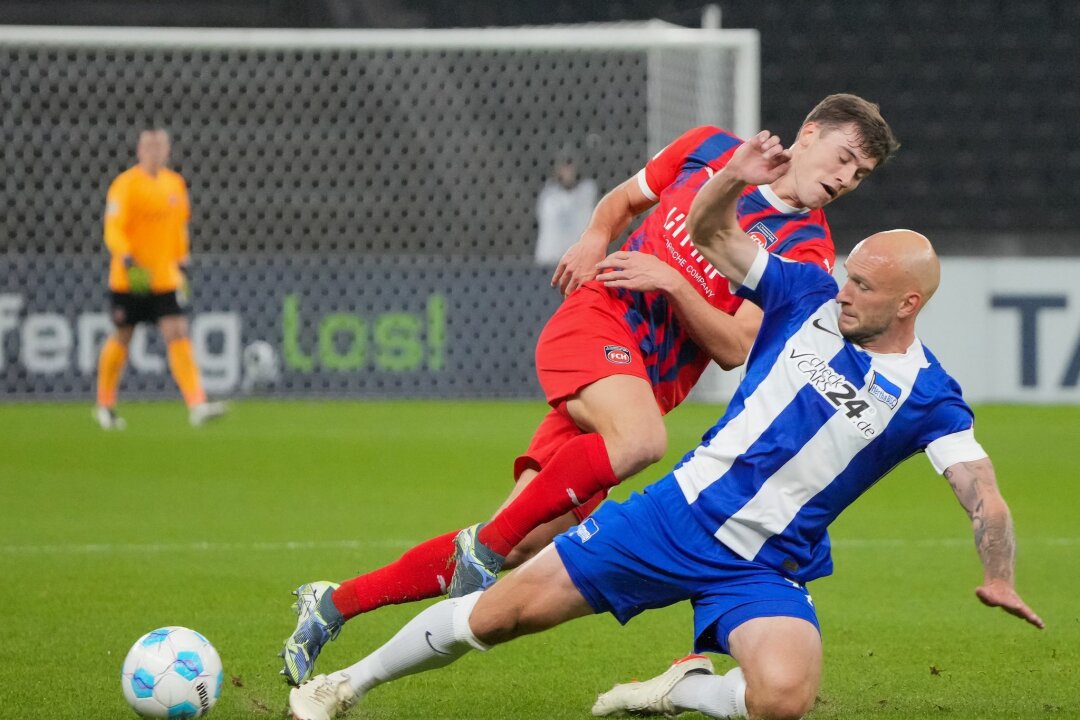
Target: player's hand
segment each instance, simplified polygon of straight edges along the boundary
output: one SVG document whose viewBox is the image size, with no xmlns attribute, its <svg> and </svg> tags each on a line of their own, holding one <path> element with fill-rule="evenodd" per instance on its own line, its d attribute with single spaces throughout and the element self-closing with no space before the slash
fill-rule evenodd
<svg viewBox="0 0 1080 720">
<path fill-rule="evenodd" d="M 611 254 L 595 266 L 600 274 L 596 275 L 596 279 L 604 282 L 605 286 L 643 292 L 669 290 L 674 282 L 679 282 L 679 272 L 656 256 L 647 253 L 621 250 Z"/>
<path fill-rule="evenodd" d="M 999 607 L 1011 614 L 1025 620 L 1039 629 L 1043 629 L 1045 625 L 1043 621 L 1031 608 L 1027 606 L 1009 583 L 1003 580 L 994 580 L 976 589 L 976 595 L 983 604 L 992 607 Z"/>
<path fill-rule="evenodd" d="M 180 283 L 177 290 L 177 296 L 178 302 L 182 307 L 190 303 L 191 295 L 191 285 L 187 275 L 181 271 L 180 276 Z"/>
<path fill-rule="evenodd" d="M 779 138 L 766 129 L 741 144 L 732 155 L 724 170 L 743 182 L 752 185 L 762 185 L 772 183 L 783 175 L 788 169 L 791 159 L 791 153 L 784 148 Z"/>
<path fill-rule="evenodd" d="M 150 273 L 144 268 L 136 264 L 129 258 L 125 258 L 124 263 L 129 286 L 129 290 L 132 294 L 141 295 L 149 294 L 151 292 L 150 277 Z"/>
<path fill-rule="evenodd" d="M 595 278 L 597 271 L 597 263 L 602 260 L 607 249 L 608 239 L 595 233 L 591 234 L 587 232 L 579 241 L 569 248 L 560 260 L 551 280 L 551 287 L 558 289 L 562 295 L 566 296 L 573 292 L 583 284 Z"/>
</svg>

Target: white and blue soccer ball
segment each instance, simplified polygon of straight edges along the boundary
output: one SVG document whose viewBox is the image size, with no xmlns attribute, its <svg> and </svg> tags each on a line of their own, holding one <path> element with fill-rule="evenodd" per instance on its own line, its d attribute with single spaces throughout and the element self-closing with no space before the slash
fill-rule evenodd
<svg viewBox="0 0 1080 720">
<path fill-rule="evenodd" d="M 122 670 L 122 688 L 126 700 L 139 715 L 145 717 L 194 718 L 207 714 L 220 696 L 224 676 L 219 654 L 206 638 L 199 633 L 184 627 L 171 626 L 157 629 L 141 637 L 132 647 L 125 659 Z"/>
</svg>

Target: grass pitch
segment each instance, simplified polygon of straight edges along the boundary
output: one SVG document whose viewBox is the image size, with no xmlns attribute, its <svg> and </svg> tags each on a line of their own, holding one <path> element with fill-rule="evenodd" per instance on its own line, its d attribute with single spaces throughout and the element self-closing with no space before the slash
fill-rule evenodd
<svg viewBox="0 0 1080 720">
<path fill-rule="evenodd" d="M 226 686 L 213 718 L 281 718 L 286 695 L 276 654 L 293 625 L 289 591 L 308 579 L 342 579 L 392 560 L 415 542 L 488 516 L 509 490 L 511 461 L 525 446 L 544 409 L 539 403 L 278 403 L 249 401 L 219 424 L 193 431 L 180 403 L 128 404 L 128 431 L 106 434 L 93 425 L 86 405 L 11 405 L 0 407 L 0 666 L 0 718 L 132 718 L 118 685 L 121 661 L 133 641 L 156 626 L 191 626 L 212 639 L 225 664 Z M 1049 625 L 1044 633 L 978 603 L 972 592 L 982 577 L 966 517 L 942 480 L 921 456 L 904 464 L 853 506 L 833 528 L 836 574 L 811 585 L 824 632 L 826 668 L 814 718 L 1080 718 L 1080 524 L 1076 469 L 1080 464 L 1080 409 L 996 407 L 979 408 L 979 439 L 991 454 L 1018 526 L 1018 589 Z M 362 718 L 586 718 L 596 693 L 618 681 L 655 675 L 692 645 L 690 611 L 686 604 L 640 616 L 623 629 L 609 616 L 588 618 L 375 690 L 352 714 Z M 423 606 L 389 607 L 352 621 L 318 661 L 322 671 L 348 664 L 384 641 Z M 669 416 L 670 457 L 616 491 L 617 498 L 661 476 L 715 420 L 717 408 L 690 405 Z"/>
</svg>

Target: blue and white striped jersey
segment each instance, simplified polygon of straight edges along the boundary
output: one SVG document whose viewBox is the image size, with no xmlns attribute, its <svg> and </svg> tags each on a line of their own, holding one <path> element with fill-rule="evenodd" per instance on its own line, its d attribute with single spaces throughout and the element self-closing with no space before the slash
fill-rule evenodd
<svg viewBox="0 0 1080 720">
<path fill-rule="evenodd" d="M 863 349 L 840 336 L 836 281 L 817 266 L 787 261 L 761 250 L 738 293 L 764 308 L 764 320 L 747 363 L 747 373 L 722 418 L 664 482 L 676 481 L 697 520 L 722 543 L 743 558 L 767 565 L 801 583 L 832 573 L 828 527 L 840 512 L 902 460 L 924 450 L 939 473 L 956 462 L 977 460 L 986 456 L 973 435 L 973 415 L 956 383 L 917 338 L 904 354 L 877 354 Z"/>
</svg>

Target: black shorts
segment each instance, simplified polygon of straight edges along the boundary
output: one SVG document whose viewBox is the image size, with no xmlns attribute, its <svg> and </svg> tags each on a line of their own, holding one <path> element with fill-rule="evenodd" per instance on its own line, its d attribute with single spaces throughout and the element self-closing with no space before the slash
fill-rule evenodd
<svg viewBox="0 0 1080 720">
<path fill-rule="evenodd" d="M 163 317 L 183 315 L 185 311 L 180 302 L 177 291 L 149 294 L 144 295 L 127 293 L 110 292 L 111 307 L 110 312 L 111 318 L 116 326 L 131 326 L 141 323 L 156 323 Z"/>
</svg>

